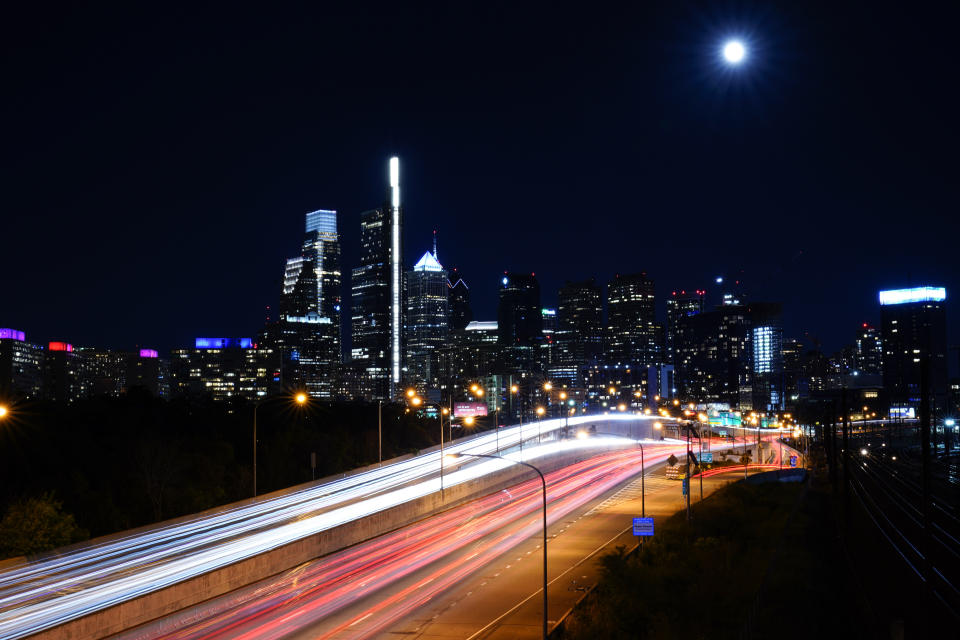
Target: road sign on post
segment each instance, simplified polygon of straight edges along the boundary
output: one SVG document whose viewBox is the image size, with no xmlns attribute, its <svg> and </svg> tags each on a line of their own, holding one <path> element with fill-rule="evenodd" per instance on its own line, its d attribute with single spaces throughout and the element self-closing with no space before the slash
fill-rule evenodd
<svg viewBox="0 0 960 640">
<path fill-rule="evenodd" d="M 798 456 L 794 455 L 790 455 L 790 466 L 792 467 L 796 467 L 798 462 Z"/>
<path fill-rule="evenodd" d="M 712 463 L 713 461 L 713 453 L 711 452 L 706 451 L 702 453 L 701 458 L 701 462 L 706 463 Z"/>
<path fill-rule="evenodd" d="M 633 520 L 633 536 L 654 536 L 654 519 L 651 517 L 635 517 Z"/>
<path fill-rule="evenodd" d="M 682 495 L 685 496 L 688 494 L 689 490 L 689 478 L 685 477 L 682 481 Z"/>
</svg>

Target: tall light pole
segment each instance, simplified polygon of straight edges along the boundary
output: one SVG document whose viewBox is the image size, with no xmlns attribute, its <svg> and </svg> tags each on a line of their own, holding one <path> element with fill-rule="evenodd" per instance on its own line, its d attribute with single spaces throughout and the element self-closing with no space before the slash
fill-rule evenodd
<svg viewBox="0 0 960 640">
<path fill-rule="evenodd" d="M 546 410 L 543 406 L 538 406 L 536 410 L 537 417 L 538 421 L 538 444 L 542 444 L 541 423 L 541 419 L 544 414 Z"/>
<path fill-rule="evenodd" d="M 257 497 L 257 415 L 259 407 L 264 403 L 276 400 L 285 396 L 270 398 L 265 398 L 255 403 L 253 414 L 253 497 Z M 304 405 L 310 397 L 304 392 L 298 392 L 293 396 L 293 400 L 299 405 Z"/>
<path fill-rule="evenodd" d="M 451 454 L 451 458 L 469 457 L 498 459 L 503 460 L 528 467 L 537 473 L 541 481 L 543 505 L 542 513 L 543 555 L 543 582 L 542 586 L 543 596 L 542 640 L 547 640 L 548 634 L 548 597 L 547 592 L 548 584 L 547 561 L 547 503 L 546 482 L 543 473 L 536 467 L 528 463 L 509 459 L 499 455 L 461 453 L 457 453 Z"/>
</svg>

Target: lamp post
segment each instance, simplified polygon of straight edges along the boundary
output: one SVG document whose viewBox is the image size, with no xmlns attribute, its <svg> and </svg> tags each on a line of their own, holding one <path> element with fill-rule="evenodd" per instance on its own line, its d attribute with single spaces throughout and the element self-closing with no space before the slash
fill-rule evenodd
<svg viewBox="0 0 960 640">
<path fill-rule="evenodd" d="M 546 482 L 543 473 L 536 467 L 528 463 L 509 459 L 499 455 L 485 454 L 475 454 L 459 452 L 451 454 L 451 458 L 469 457 L 498 459 L 527 467 L 536 472 L 540 479 L 542 487 L 543 511 L 542 515 L 543 551 L 543 582 L 542 586 L 543 596 L 542 640 L 547 640 L 548 634 L 548 601 L 547 590 L 548 584 L 547 561 L 547 503 Z"/>
<path fill-rule="evenodd" d="M 536 410 L 537 419 L 538 423 L 538 444 L 542 443 L 541 423 L 541 419 L 544 414 L 546 410 L 543 406 L 538 406 Z"/>
<path fill-rule="evenodd" d="M 287 396 L 276 396 L 272 398 L 265 398 L 255 403 L 253 414 L 253 497 L 257 497 L 257 414 L 259 408 L 262 404 L 286 397 Z M 293 400 L 299 405 L 304 405 L 310 397 L 304 392 L 298 392 L 293 396 Z"/>
<path fill-rule="evenodd" d="M 449 414 L 448 408 L 438 404 L 431 404 L 428 406 L 433 406 L 439 409 L 438 417 L 440 430 L 440 480 L 441 498 L 443 498 L 444 492 L 444 437 L 443 416 Z M 411 389 L 406 392 L 410 403 L 414 408 L 418 408 L 425 406 L 422 398 L 416 395 L 415 390 Z"/>
</svg>

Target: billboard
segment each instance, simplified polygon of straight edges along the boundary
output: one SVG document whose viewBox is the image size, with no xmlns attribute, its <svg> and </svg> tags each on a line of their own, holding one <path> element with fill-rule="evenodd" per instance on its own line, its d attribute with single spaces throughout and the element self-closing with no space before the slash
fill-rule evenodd
<svg viewBox="0 0 960 640">
<path fill-rule="evenodd" d="M 486 404 L 481 402 L 458 402 L 454 404 L 454 417 L 471 417 L 484 416 L 488 415 Z"/>
</svg>

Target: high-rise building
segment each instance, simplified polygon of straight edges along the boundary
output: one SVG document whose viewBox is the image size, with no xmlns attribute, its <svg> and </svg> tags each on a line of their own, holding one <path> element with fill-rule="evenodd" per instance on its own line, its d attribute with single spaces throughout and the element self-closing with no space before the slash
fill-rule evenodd
<svg viewBox="0 0 960 640">
<path fill-rule="evenodd" d="M 42 346 L 27 342 L 23 331 L 0 327 L 0 399 L 11 401 L 22 399 L 37 399 L 41 397 L 42 390 L 44 351 Z"/>
<path fill-rule="evenodd" d="M 879 300 L 881 305 L 883 357 L 882 361 L 883 383 L 892 407 L 918 411 L 921 400 L 921 374 L 924 363 L 928 364 L 931 410 L 943 409 L 947 403 L 947 341 L 946 332 L 945 287 L 926 287 L 880 291 Z"/>
<path fill-rule="evenodd" d="M 673 291 L 666 302 L 667 323 L 665 341 L 665 360 L 670 363 L 675 363 L 675 345 L 678 328 L 678 322 L 680 318 L 695 315 L 704 311 L 706 290 L 688 290 Z"/>
<path fill-rule="evenodd" d="M 864 321 L 858 331 L 855 344 L 856 354 L 856 369 L 860 374 L 871 375 L 882 374 L 883 350 L 881 335 L 879 330 Z"/>
<path fill-rule="evenodd" d="M 498 336 L 500 344 L 507 347 L 522 346 L 532 346 L 542 338 L 542 308 L 540 304 L 540 286 L 534 274 L 505 273 L 500 282 L 498 313 Z"/>
<path fill-rule="evenodd" d="M 470 293 L 469 288 L 455 268 L 450 275 L 448 284 L 449 288 L 449 309 L 450 315 L 449 324 L 449 328 L 451 332 L 463 331 L 473 319 L 473 314 L 470 305 Z"/>
<path fill-rule="evenodd" d="M 170 369 L 170 393 L 175 396 L 189 395 L 210 397 L 215 400 L 222 401 L 238 398 L 257 400 L 280 388 L 280 382 L 278 374 L 279 354 L 272 349 L 256 344 L 249 338 L 196 338 L 194 349 L 177 349 L 171 352 Z"/>
<path fill-rule="evenodd" d="M 783 381 L 782 330 L 780 322 L 780 305 L 773 303 L 754 303 L 749 305 L 722 304 L 713 310 L 679 318 L 675 343 L 678 385 L 682 397 L 705 403 L 721 403 L 744 410 L 775 411 L 783 408 Z"/>
<path fill-rule="evenodd" d="M 603 344 L 602 294 L 593 277 L 588 280 L 576 282 L 568 282 L 558 291 L 558 329 L 556 335 L 559 352 L 559 362 L 566 364 L 583 365 L 594 361 L 602 355 Z"/>
<path fill-rule="evenodd" d="M 408 379 L 416 385 L 426 387 L 439 387 L 440 375 L 437 358 L 438 351 L 446 345 L 449 332 L 448 275 L 439 262 L 435 253 L 426 252 L 406 275 L 407 294 L 406 299 L 406 339 Z"/>
<path fill-rule="evenodd" d="M 645 365 L 657 364 L 662 357 L 658 351 L 656 337 L 654 283 L 645 273 L 623 275 L 618 274 L 608 284 L 608 328 L 605 354 L 607 362 L 611 364 L 636 365 Z"/>
<path fill-rule="evenodd" d="M 43 362 L 43 373 L 42 394 L 45 399 L 57 402 L 71 403 L 83 398 L 86 394 L 82 357 L 74 349 L 72 344 L 60 341 L 51 341 L 48 345 Z"/>
<path fill-rule="evenodd" d="M 341 288 L 340 245 L 337 227 L 337 212 L 332 210 L 316 210 L 305 215 L 305 234 L 300 255 L 286 260 L 278 320 L 268 324 L 260 341 L 265 348 L 275 351 L 280 357 L 277 374 L 285 386 L 305 389 L 312 395 L 323 398 L 331 398 L 339 393 L 342 355 L 341 350 Z"/>
<path fill-rule="evenodd" d="M 402 211 L 399 186 L 399 160 L 394 156 L 389 163 L 389 199 L 382 207 L 361 214 L 360 265 L 352 270 L 352 307 L 351 326 L 352 334 L 351 367 L 354 394 L 374 399 L 391 399 L 396 396 L 402 368 L 402 319 L 404 288 L 401 268 L 402 250 L 401 243 Z"/>
</svg>

